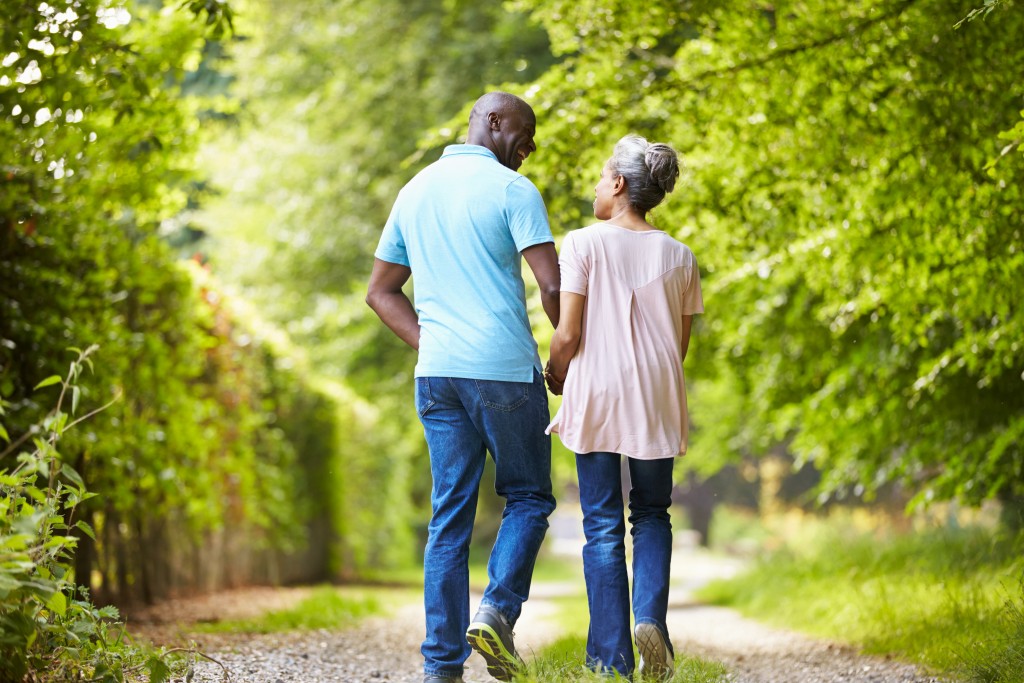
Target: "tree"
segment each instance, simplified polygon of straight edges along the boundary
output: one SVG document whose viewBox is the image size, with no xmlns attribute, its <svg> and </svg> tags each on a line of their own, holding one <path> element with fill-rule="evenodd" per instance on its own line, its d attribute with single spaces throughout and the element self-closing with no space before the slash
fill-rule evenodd
<svg viewBox="0 0 1024 683">
<path fill-rule="evenodd" d="M 173 573 L 204 535 L 229 526 L 254 545 L 282 546 L 302 539 L 307 514 L 303 484 L 320 476 L 281 426 L 308 387 L 281 367 L 269 349 L 243 334 L 222 305 L 217 287 L 199 287 L 194 272 L 160 239 L 160 231 L 188 205 L 197 174 L 193 163 L 204 102 L 183 96 L 180 86 L 198 63 L 208 39 L 229 21 L 229 7 L 218 2 L 191 2 L 191 12 L 147 2 L 123 3 L 70 0 L 60 3 L 7 3 L 0 45 L 0 223 L 0 394 L 11 406 L 3 428 L 14 442 L 26 435 L 45 413 L 35 386 L 69 362 L 68 347 L 98 344 L 96 375 L 83 376 L 72 402 L 104 403 L 115 392 L 124 398 L 65 441 L 61 454 L 99 496 L 79 509 L 103 540 L 96 545 L 82 535 L 76 557 L 78 582 L 89 584 L 96 567 L 104 576 L 102 599 L 154 600 L 183 578 Z M 126 550 L 151 544 L 146 554 Z"/>
<path fill-rule="evenodd" d="M 1018 76 L 1024 66 L 1023 18 L 1017 12 L 955 28 L 972 4 L 916 0 L 878 0 L 852 3 L 808 2 L 752 6 L 746 3 L 648 3 L 642 10 L 617 1 L 549 2 L 515 2 L 544 24 L 562 61 L 528 88 L 541 112 L 543 152 L 536 162 L 555 225 L 574 227 L 588 220 L 585 199 L 616 138 L 629 131 L 676 144 L 686 156 L 687 176 L 655 220 L 692 246 L 703 269 L 707 314 L 699 322 L 692 363 L 695 431 L 692 458 L 711 470 L 729 454 L 762 453 L 778 442 L 824 470 L 826 491 L 868 494 L 886 482 L 901 482 L 918 491 L 918 500 L 1012 498 L 1024 494 L 1024 409 L 1019 342 L 1024 321 L 1016 291 L 1024 277 L 1021 243 L 1021 158 L 1008 156 L 986 170 L 999 148 L 998 134 L 1020 108 Z"/>
</svg>

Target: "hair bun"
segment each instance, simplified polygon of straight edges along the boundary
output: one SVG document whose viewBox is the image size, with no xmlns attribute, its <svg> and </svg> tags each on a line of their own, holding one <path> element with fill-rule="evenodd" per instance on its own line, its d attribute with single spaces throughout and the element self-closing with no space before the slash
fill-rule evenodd
<svg viewBox="0 0 1024 683">
<path fill-rule="evenodd" d="M 674 149 L 668 145 L 661 143 L 653 143 L 648 146 L 645 152 L 645 163 L 650 173 L 652 181 L 656 184 L 666 193 L 671 193 L 680 174 L 678 158 Z"/>
</svg>

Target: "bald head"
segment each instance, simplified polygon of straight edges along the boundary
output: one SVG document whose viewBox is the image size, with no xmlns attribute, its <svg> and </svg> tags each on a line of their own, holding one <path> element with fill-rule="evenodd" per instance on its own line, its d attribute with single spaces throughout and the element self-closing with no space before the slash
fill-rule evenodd
<svg viewBox="0 0 1024 683">
<path fill-rule="evenodd" d="M 507 92 L 496 91 L 484 94 L 475 103 L 470 113 L 467 143 L 485 147 L 494 152 L 500 163 L 513 170 L 517 170 L 528 155 L 537 149 L 533 139 L 535 133 L 536 119 L 532 107 L 520 98 Z"/>
<path fill-rule="evenodd" d="M 528 110 L 532 112 L 532 108 L 522 99 L 510 93 L 496 91 L 484 94 L 476 101 L 470 114 L 470 125 L 472 126 L 474 122 L 485 121 L 489 113 L 509 114 L 517 111 Z"/>
</svg>

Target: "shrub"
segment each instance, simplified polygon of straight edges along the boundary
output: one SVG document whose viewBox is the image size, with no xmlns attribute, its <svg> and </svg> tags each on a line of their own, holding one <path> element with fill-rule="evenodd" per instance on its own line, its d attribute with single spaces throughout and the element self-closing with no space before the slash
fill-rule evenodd
<svg viewBox="0 0 1024 683">
<path fill-rule="evenodd" d="M 36 681 L 90 680 L 103 682 L 124 681 L 128 675 L 147 669 L 151 683 L 165 680 L 171 672 L 163 653 L 148 652 L 127 641 L 115 607 L 95 607 L 86 592 L 76 586 L 70 564 L 78 539 L 72 533 L 72 528 L 93 537 L 91 526 L 74 516 L 80 503 L 96 495 L 88 492 L 79 474 L 63 460 L 57 446 L 64 433 L 96 412 L 75 419 L 80 392 L 76 382 L 96 347 L 77 352 L 66 378 L 51 376 L 39 384 L 36 389 L 58 384 L 62 387 L 55 408 L 42 422 L 12 443 L 6 429 L 0 424 L 0 437 L 7 445 L 0 455 L 0 464 L 13 458 L 14 465 L 0 469 L 0 681 L 13 683 L 24 680 L 30 673 Z M 4 416 L 7 404 L 0 399 L 0 417 Z"/>
</svg>

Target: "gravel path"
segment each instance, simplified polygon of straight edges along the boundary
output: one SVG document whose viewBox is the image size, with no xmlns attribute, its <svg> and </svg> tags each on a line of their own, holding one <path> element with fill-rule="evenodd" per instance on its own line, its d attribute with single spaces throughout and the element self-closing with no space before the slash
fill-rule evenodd
<svg viewBox="0 0 1024 683">
<path fill-rule="evenodd" d="M 889 659 L 861 655 L 854 649 L 784 630 L 772 628 L 741 616 L 735 610 L 696 603 L 691 596 L 691 591 L 714 578 L 733 575 L 742 568 L 742 562 L 714 556 L 691 549 L 676 549 L 673 558 L 673 578 L 668 617 L 668 628 L 676 650 L 722 662 L 729 668 L 729 681 L 744 683 L 938 683 L 939 679 L 919 673 L 915 666 Z"/>
<path fill-rule="evenodd" d="M 862 656 L 852 649 L 765 626 L 742 617 L 732 610 L 698 604 L 690 598 L 690 590 L 710 578 L 738 571 L 739 563 L 681 547 L 674 557 L 673 580 L 668 625 L 676 650 L 722 662 L 730 669 L 729 680 L 734 683 L 936 683 L 937 679 L 918 673 L 913 666 L 891 660 Z M 425 628 L 419 603 L 405 605 L 389 618 L 369 618 L 353 630 L 300 632 L 264 635 L 194 635 L 198 647 L 221 662 L 231 673 L 230 681 L 249 683 L 419 683 L 422 679 L 419 645 Z M 141 615 L 141 620 L 169 622 L 139 627 L 141 635 L 158 643 L 181 643 L 183 630 L 171 623 L 242 617 L 266 608 L 277 609 L 306 597 L 302 589 L 254 589 L 161 606 L 155 614 Z M 527 657 L 561 635 L 550 616 L 557 610 L 550 598 L 583 590 L 582 584 L 537 584 L 516 629 L 519 649 Z M 225 681 L 219 665 L 201 660 L 196 663 L 194 683 Z M 481 659 L 475 655 L 467 662 L 466 683 L 490 683 Z"/>
</svg>

